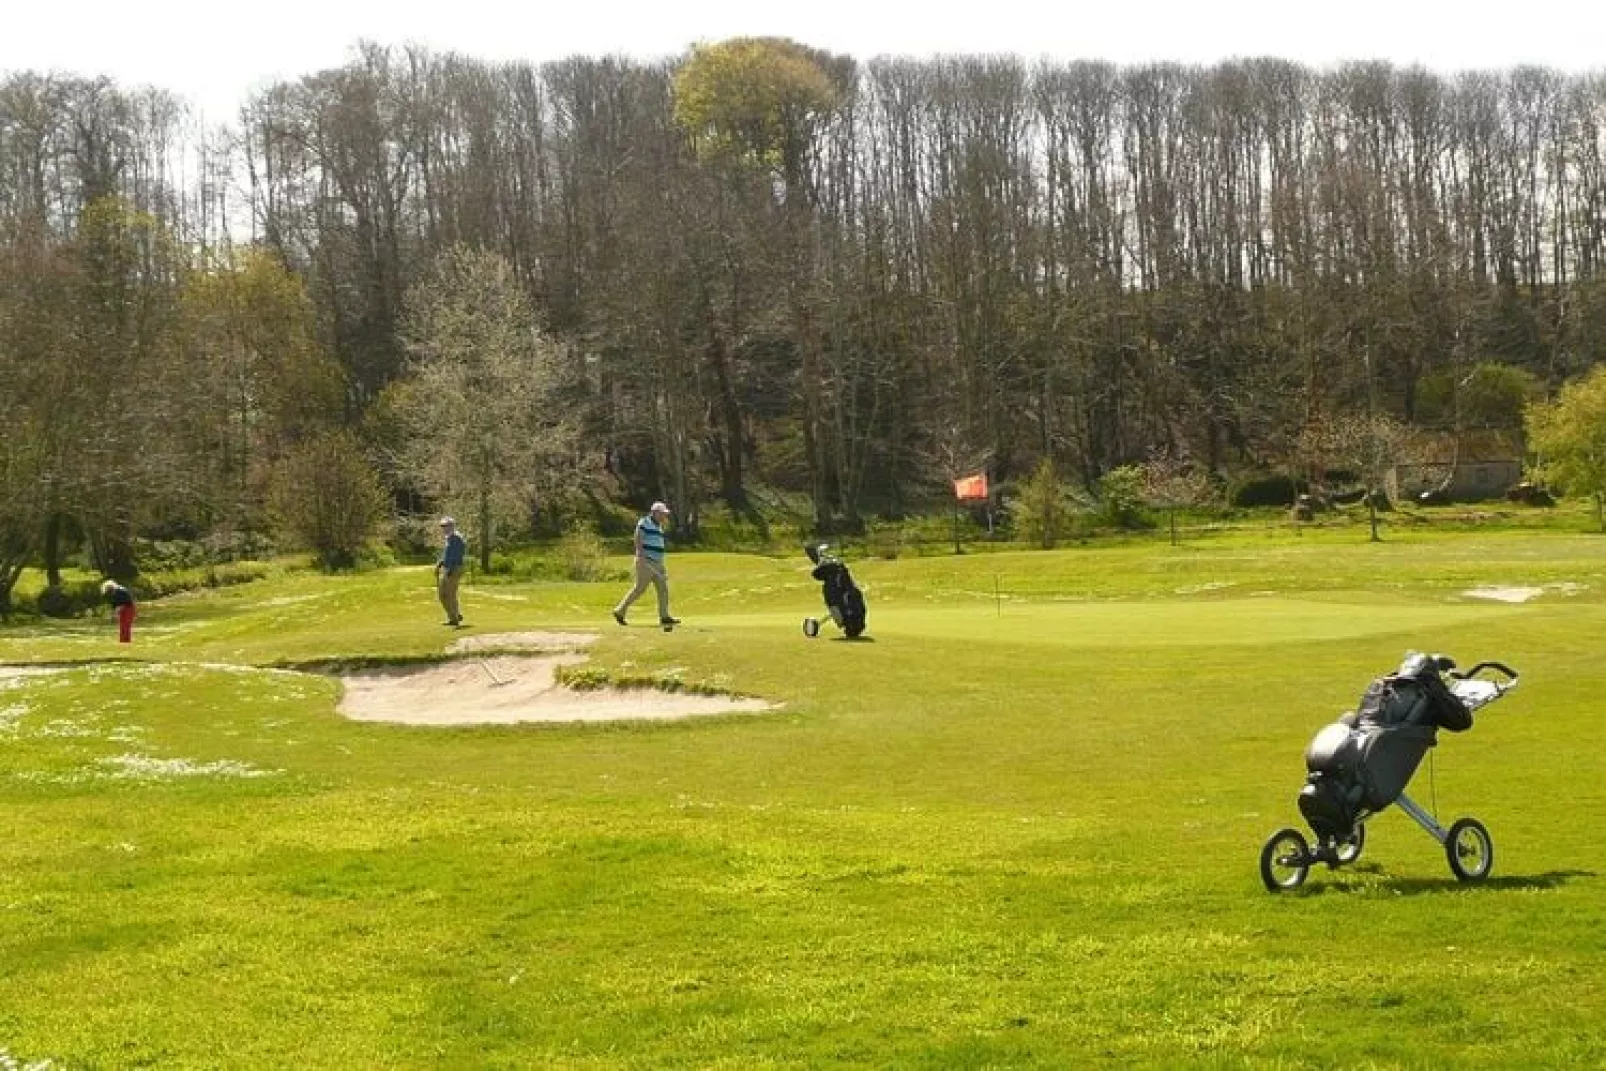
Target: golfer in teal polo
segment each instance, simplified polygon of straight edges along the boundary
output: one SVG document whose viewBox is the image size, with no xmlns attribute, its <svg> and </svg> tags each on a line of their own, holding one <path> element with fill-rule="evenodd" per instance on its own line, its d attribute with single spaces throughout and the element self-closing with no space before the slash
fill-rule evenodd
<svg viewBox="0 0 1606 1071">
<path fill-rule="evenodd" d="M 652 504 L 648 514 L 638 520 L 634 531 L 635 585 L 612 612 L 617 624 L 627 625 L 626 613 L 634 601 L 643 594 L 650 583 L 656 590 L 660 625 L 669 626 L 680 623 L 670 613 L 667 574 L 665 563 L 666 544 L 664 526 L 669 521 L 670 511 L 665 503 L 658 501 Z"/>
</svg>

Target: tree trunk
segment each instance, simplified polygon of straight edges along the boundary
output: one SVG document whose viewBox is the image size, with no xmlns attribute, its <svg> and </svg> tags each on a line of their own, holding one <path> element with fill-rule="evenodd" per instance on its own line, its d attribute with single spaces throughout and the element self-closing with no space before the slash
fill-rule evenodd
<svg viewBox="0 0 1606 1071">
<path fill-rule="evenodd" d="M 47 520 L 42 551 L 44 565 L 47 578 L 47 588 L 58 588 L 62 586 L 61 567 L 61 539 L 62 517 L 60 513 L 52 513 Z"/>
<path fill-rule="evenodd" d="M 745 490 L 743 466 L 743 452 L 744 434 L 742 413 L 731 376 L 728 357 L 719 331 L 717 327 L 711 329 L 708 351 L 716 383 L 723 443 L 719 455 L 722 495 L 731 510 L 745 513 L 750 510 Z M 712 315 L 705 303 L 705 314 Z"/>
<path fill-rule="evenodd" d="M 491 562 L 492 538 L 492 516 L 490 491 L 488 487 L 481 487 L 478 504 L 478 535 L 480 568 L 482 575 L 489 573 Z"/>
</svg>

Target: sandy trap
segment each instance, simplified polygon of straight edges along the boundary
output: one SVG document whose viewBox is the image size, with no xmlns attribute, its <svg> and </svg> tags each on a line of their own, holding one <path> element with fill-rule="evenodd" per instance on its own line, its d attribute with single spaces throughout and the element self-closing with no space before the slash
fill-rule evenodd
<svg viewBox="0 0 1606 1071">
<path fill-rule="evenodd" d="M 600 637 L 594 633 L 540 631 L 488 634 L 465 637 L 454 642 L 445 649 L 452 654 L 480 651 L 495 651 L 500 652 L 513 650 L 554 651 L 572 650 L 590 645 Z"/>
<path fill-rule="evenodd" d="M 1463 592 L 1464 596 L 1513 603 L 1525 603 L 1551 591 L 1566 596 L 1575 596 L 1587 590 L 1587 585 L 1570 582 L 1559 582 L 1536 586 L 1493 586 L 1470 589 Z"/>
<path fill-rule="evenodd" d="M 426 725 L 470 725 L 668 719 L 735 712 L 760 712 L 772 707 L 762 700 L 667 692 L 649 688 L 574 690 L 557 683 L 553 674 L 558 666 L 585 662 L 583 654 L 561 654 L 541 657 L 506 655 L 463 659 L 430 666 L 364 671 L 340 677 L 345 689 L 337 710 L 353 720 Z"/>
</svg>

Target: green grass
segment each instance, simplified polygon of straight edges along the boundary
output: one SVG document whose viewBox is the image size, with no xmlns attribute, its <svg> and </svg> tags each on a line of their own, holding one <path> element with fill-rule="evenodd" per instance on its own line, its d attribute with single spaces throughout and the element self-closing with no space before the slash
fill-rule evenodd
<svg viewBox="0 0 1606 1071">
<path fill-rule="evenodd" d="M 624 677 L 670 672 L 784 702 L 779 713 L 621 726 L 424 729 L 345 722 L 332 680 L 279 666 L 439 656 L 447 642 L 424 568 L 333 578 L 296 574 L 146 604 L 131 648 L 118 648 L 109 618 L 0 629 L 0 663 L 65 663 L 66 670 L 0 685 L 0 1064 L 48 1060 L 65 1067 L 360 1066 L 610 1067 L 901 1066 L 1597 1067 L 1606 1062 L 1603 926 L 1606 765 L 1598 735 L 1606 678 L 1606 538 L 1572 533 L 1403 531 L 1370 545 L 1350 530 L 1264 530 L 1192 540 L 852 563 L 869 592 L 872 644 L 803 639 L 797 622 L 819 605 L 803 559 L 683 553 L 670 562 L 681 630 L 617 629 L 605 614 L 620 584 L 470 585 L 463 600 L 475 632 L 591 626 L 602 631 L 596 666 Z M 1255 863 L 1264 837 L 1296 819 L 1304 744 L 1409 647 L 1510 660 L 1526 680 L 1467 735 L 1447 736 L 1410 791 L 1445 818 L 1474 813 L 1495 835 L 1495 875 L 1476 888 L 1455 883 L 1436 844 L 1395 811 L 1375 818 L 1363 862 L 1277 897 L 1261 889 Z M 1465 597 L 1487 584 L 1552 587 L 1522 606 Z"/>
</svg>

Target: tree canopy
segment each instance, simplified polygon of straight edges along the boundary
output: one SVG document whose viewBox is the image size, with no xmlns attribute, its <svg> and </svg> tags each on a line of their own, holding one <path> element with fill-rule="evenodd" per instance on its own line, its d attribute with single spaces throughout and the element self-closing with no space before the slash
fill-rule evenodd
<svg viewBox="0 0 1606 1071">
<path fill-rule="evenodd" d="M 1526 424 L 1531 446 L 1537 457 L 1536 473 L 1540 479 L 1570 494 L 1590 497 L 1594 500 L 1599 524 L 1606 532 L 1606 367 L 1599 367 L 1577 380 L 1565 384 L 1554 401 L 1533 404 L 1527 409 Z"/>
</svg>

